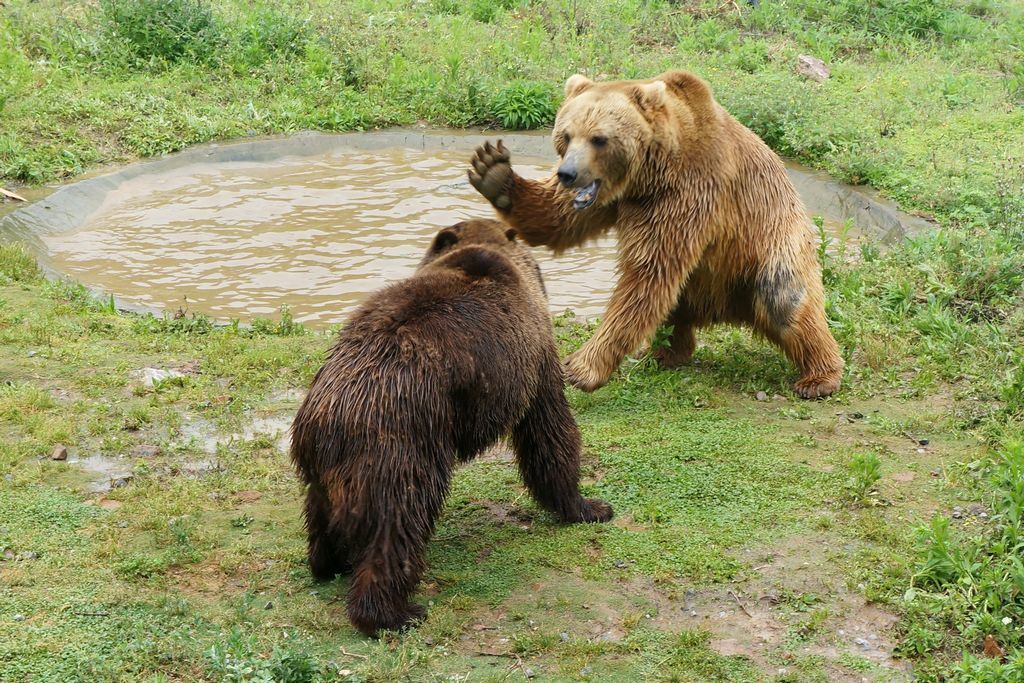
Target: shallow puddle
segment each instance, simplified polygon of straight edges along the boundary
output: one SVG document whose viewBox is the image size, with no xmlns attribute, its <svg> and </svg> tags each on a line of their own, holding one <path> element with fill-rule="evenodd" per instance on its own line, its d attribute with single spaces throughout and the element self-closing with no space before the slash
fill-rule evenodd
<svg viewBox="0 0 1024 683">
<path fill-rule="evenodd" d="M 104 493 L 127 484 L 133 477 L 132 466 L 133 462 L 129 459 L 106 456 L 97 454 L 89 456 L 70 459 L 68 463 L 81 469 L 90 478 L 85 490 L 91 493 Z"/>
<path fill-rule="evenodd" d="M 316 328 L 338 323 L 370 292 L 411 274 L 436 230 L 465 218 L 494 215 L 488 204 L 468 184 L 465 174 L 470 151 L 483 137 L 456 132 L 415 133 L 398 131 L 346 136 L 308 136 L 199 148 L 69 186 L 0 222 L 0 232 L 26 240 L 49 268 L 116 297 L 122 305 L 205 313 L 222 320 L 272 316 L 287 304 L 296 320 Z M 552 311 L 592 316 L 602 313 L 615 279 L 614 236 L 555 258 L 543 248 L 535 250 L 546 280 Z M 859 191 L 793 166 L 789 172 L 813 215 L 821 215 L 832 234 L 857 237 L 862 231 L 884 239 L 905 232 L 909 217 Z M 554 156 L 546 137 L 506 136 L 517 172 L 536 179 L 551 172 Z M 853 233 L 842 229 L 849 220 Z"/>
</svg>

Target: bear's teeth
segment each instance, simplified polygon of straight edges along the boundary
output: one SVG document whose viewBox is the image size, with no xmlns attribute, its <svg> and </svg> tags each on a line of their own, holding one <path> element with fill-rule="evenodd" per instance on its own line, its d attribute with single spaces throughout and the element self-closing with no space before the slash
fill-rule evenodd
<svg viewBox="0 0 1024 683">
<path fill-rule="evenodd" d="M 578 189 L 574 197 L 573 203 L 575 208 L 579 210 L 588 207 L 595 201 L 598 191 L 599 180 L 596 180 L 586 186 Z"/>
</svg>

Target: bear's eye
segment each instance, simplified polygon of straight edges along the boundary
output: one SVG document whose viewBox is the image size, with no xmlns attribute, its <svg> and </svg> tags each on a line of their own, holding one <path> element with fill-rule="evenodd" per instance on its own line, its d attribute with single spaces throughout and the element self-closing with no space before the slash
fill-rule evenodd
<svg viewBox="0 0 1024 683">
<path fill-rule="evenodd" d="M 606 145 L 608 141 L 607 137 L 601 136 L 594 136 L 590 138 L 591 144 L 596 147 L 602 147 Z"/>
</svg>

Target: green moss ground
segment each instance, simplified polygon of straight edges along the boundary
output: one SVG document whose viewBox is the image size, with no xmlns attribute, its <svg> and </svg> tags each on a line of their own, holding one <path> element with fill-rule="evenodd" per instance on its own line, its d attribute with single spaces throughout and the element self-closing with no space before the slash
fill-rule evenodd
<svg viewBox="0 0 1024 683">
<path fill-rule="evenodd" d="M 725 3 L 573 2 L 166 2 L 164 20 L 151 22 L 152 3 L 9 1 L 0 9 L 0 175 L 8 187 L 69 177 L 97 165 L 173 150 L 203 140 L 313 128 L 336 130 L 425 122 L 438 125 L 549 124 L 562 79 L 576 71 L 627 78 L 683 66 L 707 76 L 724 104 L 779 151 L 850 181 L 865 182 L 938 222 L 935 232 L 886 250 L 837 243 L 824 261 L 829 317 L 848 364 L 844 391 L 826 402 L 800 402 L 788 390 L 794 371 L 774 348 L 737 329 L 706 332 L 692 368 L 660 372 L 646 358 L 627 363 L 609 386 L 591 395 L 569 392 L 585 437 L 584 488 L 613 502 L 618 518 L 603 526 L 558 527 L 525 496 L 507 456 L 498 451 L 460 470 L 430 551 L 430 568 L 420 593 L 432 614 L 420 629 L 376 643 L 356 636 L 343 617 L 344 580 L 314 585 L 305 569 L 298 486 L 279 445 L 280 435 L 331 340 L 278 319 L 246 328 L 118 314 L 74 284 L 43 281 L 19 247 L 0 245 L 0 574 L 0 681 L 510 680 L 679 681 L 1017 681 L 1021 672 L 1024 567 L 1020 567 L 1024 456 L 1013 444 L 1024 435 L 1024 223 L 1022 13 L 1016 2 L 943 0 Z M 106 494 L 90 490 L 102 476 L 47 457 L 59 442 L 76 458 L 104 455 L 131 480 Z M 792 66 L 801 52 L 823 57 L 834 75 L 821 86 L 801 79 Z M 184 376 L 147 389 L 136 372 L 144 367 L 177 368 Z M 566 353 L 591 331 L 564 319 L 556 327 Z M 1009 652 L 1007 662 L 979 658 L 988 633 Z M 132 454 L 138 445 L 159 446 L 159 455 Z"/>
</svg>

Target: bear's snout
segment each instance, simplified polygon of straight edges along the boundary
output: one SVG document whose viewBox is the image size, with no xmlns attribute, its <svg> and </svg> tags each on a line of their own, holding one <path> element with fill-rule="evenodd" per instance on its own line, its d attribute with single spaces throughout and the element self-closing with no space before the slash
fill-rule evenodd
<svg viewBox="0 0 1024 683">
<path fill-rule="evenodd" d="M 578 172 L 575 163 L 567 161 L 558 167 L 557 176 L 560 182 L 567 188 L 571 188 L 577 180 Z"/>
</svg>

